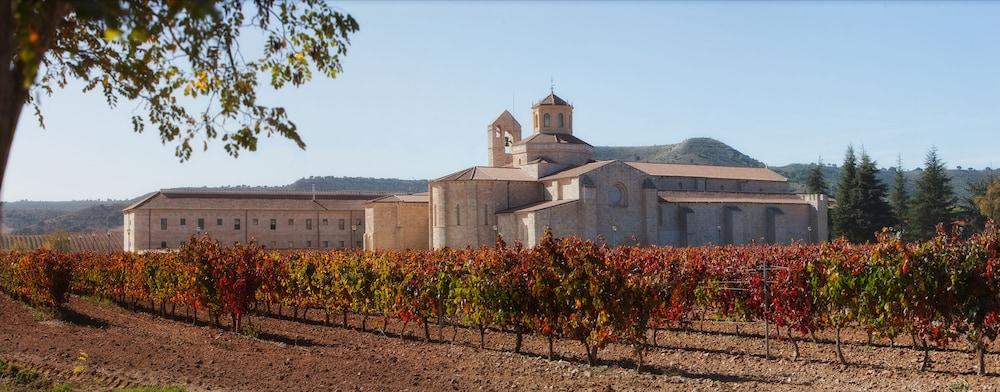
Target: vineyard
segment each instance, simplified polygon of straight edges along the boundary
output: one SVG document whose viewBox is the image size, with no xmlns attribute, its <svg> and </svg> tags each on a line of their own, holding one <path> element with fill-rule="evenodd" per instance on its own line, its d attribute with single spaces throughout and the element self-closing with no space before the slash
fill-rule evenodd
<svg viewBox="0 0 1000 392">
<path fill-rule="evenodd" d="M 131 310 L 141 306 L 165 315 L 211 320 L 214 325 L 242 332 L 253 330 L 249 315 L 278 314 L 301 320 L 318 315 L 325 325 L 348 325 L 348 318 L 360 319 L 360 329 L 385 332 L 391 320 L 401 338 L 412 324 L 419 338 L 431 342 L 430 326 L 477 331 L 481 346 L 488 331 L 506 331 L 515 336 L 509 350 L 519 354 L 526 334 L 547 341 L 550 360 L 554 340 L 578 341 L 588 363 L 597 363 L 600 351 L 610 344 L 632 347 L 635 366 L 641 368 L 649 347 L 656 345 L 657 335 L 687 329 L 700 320 L 765 322 L 796 347 L 821 332 L 835 335 L 836 359 L 849 364 L 852 354 L 841 345 L 840 334 L 844 328 L 854 328 L 895 345 L 901 338 L 923 353 L 921 368 L 929 368 L 932 351 L 958 343 L 974 349 L 978 373 L 984 373 L 987 347 L 997 338 L 1000 309 L 1000 231 L 992 224 L 986 231 L 966 240 L 944 231 L 926 243 L 904 243 L 884 232 L 876 243 L 863 245 L 835 242 L 821 245 L 701 247 L 697 248 L 609 247 L 570 238 L 560 240 L 547 235 L 536 248 L 507 245 L 500 238 L 496 247 L 478 249 L 398 252 L 276 252 L 254 244 L 223 247 L 207 237 L 192 238 L 179 252 L 138 254 L 57 253 L 46 250 L 0 254 L 0 289 L 20 301 L 59 312 L 71 293 L 111 301 Z"/>
</svg>

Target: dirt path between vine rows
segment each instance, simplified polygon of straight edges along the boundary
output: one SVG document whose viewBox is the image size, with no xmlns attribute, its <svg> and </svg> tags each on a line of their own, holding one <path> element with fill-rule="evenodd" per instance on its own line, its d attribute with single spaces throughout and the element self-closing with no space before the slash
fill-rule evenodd
<svg viewBox="0 0 1000 392">
<path fill-rule="evenodd" d="M 740 336 L 731 323 L 695 323 L 708 332 L 659 331 L 657 345 L 647 355 L 647 367 L 641 372 L 634 371 L 632 348 L 614 345 L 600 351 L 601 365 L 587 366 L 579 342 L 557 341 L 555 348 L 560 360 L 545 360 L 546 341 L 537 337 L 525 337 L 524 354 L 509 353 L 514 341 L 512 334 L 488 332 L 484 349 L 478 348 L 478 331 L 458 328 L 455 343 L 450 342 L 454 329 L 430 327 L 434 342 L 424 343 L 420 326 L 410 325 L 404 340 L 397 337 L 402 324 L 389 323 L 390 334 L 359 331 L 360 318 L 350 317 L 351 328 L 324 326 L 317 311 L 310 314 L 312 321 L 294 321 L 277 317 L 253 317 L 252 322 L 260 332 L 255 339 L 204 325 L 196 325 L 77 298 L 70 300 L 68 321 L 50 320 L 21 304 L 0 295 L 0 358 L 39 372 L 57 382 L 68 382 L 82 390 L 105 390 L 118 387 L 179 385 L 190 391 L 211 390 L 249 391 L 382 390 L 414 391 L 425 390 L 787 390 L 947 390 L 952 384 L 965 383 L 974 390 L 1000 390 L 1000 375 L 977 376 L 972 373 L 974 358 L 963 347 L 932 351 L 933 369 L 924 373 L 917 370 L 922 354 L 907 347 L 889 347 L 886 342 L 864 345 L 865 335 L 850 330 L 846 336 L 845 356 L 854 364 L 844 367 L 836 362 L 830 337 L 821 335 L 819 343 L 800 342 L 801 360 L 792 361 L 792 345 L 787 341 L 772 341 L 772 359 L 765 359 L 760 324 L 742 324 Z M 988 369 L 1000 374 L 1000 353 L 987 356 Z M 372 318 L 367 327 L 381 327 L 381 319 Z"/>
</svg>

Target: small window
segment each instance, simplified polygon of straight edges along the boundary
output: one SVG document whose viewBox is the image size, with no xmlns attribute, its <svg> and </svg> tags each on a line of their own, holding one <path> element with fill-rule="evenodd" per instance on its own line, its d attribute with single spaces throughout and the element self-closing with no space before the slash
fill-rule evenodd
<svg viewBox="0 0 1000 392">
<path fill-rule="evenodd" d="M 277 222 L 276 224 L 277 220 L 275 219 L 270 219 L 270 230 L 276 230 Z"/>
<path fill-rule="evenodd" d="M 204 218 L 198 218 L 197 223 L 197 229 L 200 230 L 204 230 L 205 226 Z"/>
<path fill-rule="evenodd" d="M 339 219 L 338 222 L 338 226 L 339 230 L 345 230 L 345 220 L 343 219 Z"/>
<path fill-rule="evenodd" d="M 311 240 L 307 240 L 306 242 L 306 246 L 307 248 L 311 248 L 312 246 L 312 242 Z"/>
<path fill-rule="evenodd" d="M 184 218 L 180 218 L 179 225 L 182 226 L 186 226 L 186 219 Z"/>
<path fill-rule="evenodd" d="M 339 248 L 343 249 L 344 247 L 345 249 L 345 242 L 343 241 L 339 241 Z"/>
<path fill-rule="evenodd" d="M 329 224 L 329 220 L 327 218 L 323 218 L 321 223 L 322 223 L 323 226 L 328 226 Z"/>
<path fill-rule="evenodd" d="M 294 248 L 294 242 L 292 241 L 288 241 L 288 246 L 286 247 L 290 248 Z"/>
<path fill-rule="evenodd" d="M 167 219 L 165 218 L 161 218 L 160 221 L 160 229 L 162 230 L 166 230 L 167 228 Z"/>
<path fill-rule="evenodd" d="M 682 190 L 684 189 L 684 183 L 682 182 L 678 182 L 679 189 Z"/>
<path fill-rule="evenodd" d="M 253 225 L 255 226 L 259 225 L 259 220 L 258 218 L 254 218 L 252 221 Z"/>
<path fill-rule="evenodd" d="M 290 226 L 294 226 L 294 219 L 288 219 L 288 225 Z"/>
<path fill-rule="evenodd" d="M 323 248 L 329 248 L 329 241 L 323 241 Z"/>
<path fill-rule="evenodd" d="M 160 248 L 163 249 L 167 248 L 167 244 L 166 241 L 162 241 L 160 245 Z"/>
<path fill-rule="evenodd" d="M 306 219 L 306 228 L 307 230 L 311 230 L 312 228 L 312 219 Z"/>
<path fill-rule="evenodd" d="M 486 205 L 483 206 L 484 216 L 483 225 L 486 226 L 490 225 L 489 224 L 489 217 L 488 206 Z"/>
<path fill-rule="evenodd" d="M 724 185 L 720 185 L 720 191 L 724 191 L 725 190 L 725 186 Z"/>
<path fill-rule="evenodd" d="M 558 127 L 560 128 L 564 128 L 564 115 L 561 113 L 559 113 L 557 117 L 558 123 Z"/>
<path fill-rule="evenodd" d="M 223 219 L 221 218 L 217 218 L 217 226 L 222 226 L 223 224 Z"/>
<path fill-rule="evenodd" d="M 545 113 L 544 115 L 543 113 L 543 127 L 551 127 L 551 118 L 549 113 Z"/>
<path fill-rule="evenodd" d="M 241 220 L 237 218 L 238 219 L 234 219 L 234 230 L 240 230 L 241 228 Z"/>
<path fill-rule="evenodd" d="M 613 207 L 627 207 L 628 203 L 628 196 L 627 189 L 622 183 L 618 183 L 611 187 L 608 191 L 608 204 Z"/>
<path fill-rule="evenodd" d="M 456 205 L 455 208 L 456 220 L 456 224 L 457 226 L 461 226 L 461 212 L 460 205 Z"/>
</svg>

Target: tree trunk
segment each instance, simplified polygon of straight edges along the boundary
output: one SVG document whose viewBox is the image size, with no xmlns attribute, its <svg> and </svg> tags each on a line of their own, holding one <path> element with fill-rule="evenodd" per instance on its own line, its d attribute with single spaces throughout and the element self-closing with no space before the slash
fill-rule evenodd
<svg viewBox="0 0 1000 392">
<path fill-rule="evenodd" d="M 640 372 L 643 365 L 644 358 L 645 344 L 641 342 L 635 344 L 636 350 L 636 354 L 637 358 L 636 371 Z"/>
<path fill-rule="evenodd" d="M 366 310 L 363 314 L 361 327 L 363 332 L 367 331 L 367 320 L 369 316 Z M 383 329 L 383 333 L 384 335 L 385 328 L 384 326 Z M 345 322 L 345 327 L 347 326 Z M 345 321 L 346 323 L 346 319 L 345 317 Z"/>
<path fill-rule="evenodd" d="M 930 366 L 929 347 L 925 339 L 923 339 L 922 342 L 923 355 L 923 359 L 921 365 L 920 370 L 923 371 L 927 370 Z"/>
<path fill-rule="evenodd" d="M 381 330 L 382 335 L 385 336 L 386 336 L 387 332 L 388 316 L 387 315 L 383 315 L 383 324 Z"/>
<path fill-rule="evenodd" d="M 422 316 L 421 320 L 423 324 L 424 334 L 424 341 L 429 343 L 430 341 L 429 323 L 427 318 Z"/>
<path fill-rule="evenodd" d="M 405 332 L 408 326 L 409 320 L 405 320 L 401 329 L 400 335 L 399 337 L 401 341 L 404 339 Z"/>
<path fill-rule="evenodd" d="M 479 330 L 479 338 L 480 336 L 479 342 L 480 340 L 479 346 L 480 350 L 485 348 L 485 327 L 483 324 L 479 324 L 478 328 Z"/>
<path fill-rule="evenodd" d="M 348 328 L 348 312 L 347 310 L 343 310 L 342 315 L 342 325 L 345 329 Z"/>
<path fill-rule="evenodd" d="M 22 73 L 23 69 L 19 66 L 13 66 L 16 54 L 15 34 L 16 26 L 13 15 L 13 6 L 9 0 L 0 0 L 0 190 L 3 190 L 2 185 L 17 124 L 27 96 L 27 90 L 24 86 Z"/>
<path fill-rule="evenodd" d="M 800 357 L 800 352 L 796 337 L 792 335 L 792 331 L 790 327 L 787 327 L 786 331 L 790 340 L 792 342 L 794 350 L 794 355 L 793 360 L 797 361 Z"/>
<path fill-rule="evenodd" d="M 592 352 L 591 348 L 589 344 L 586 340 L 587 339 L 581 339 L 581 343 L 582 343 L 585 349 L 587 360 L 588 366 L 594 366 L 595 358 L 595 354 L 597 353 Z"/>
<path fill-rule="evenodd" d="M 980 336 L 980 338 L 976 345 L 977 363 L 977 375 L 986 375 L 985 360 L 985 344 Z"/>
<path fill-rule="evenodd" d="M 657 338 L 658 331 L 659 329 L 655 327 L 653 329 L 653 337 L 652 339 L 653 347 L 658 347 Z"/>
<path fill-rule="evenodd" d="M 551 334 L 547 336 L 548 346 L 548 360 L 553 360 L 554 358 L 553 342 L 554 338 Z"/>
<path fill-rule="evenodd" d="M 523 331 L 521 326 L 519 323 L 515 325 L 515 342 L 514 353 L 520 354 L 523 340 Z"/>
<path fill-rule="evenodd" d="M 838 361 L 846 366 L 847 362 L 843 355 L 841 345 L 841 327 L 839 326 L 835 326 L 836 342 L 836 354 Z"/>
</svg>

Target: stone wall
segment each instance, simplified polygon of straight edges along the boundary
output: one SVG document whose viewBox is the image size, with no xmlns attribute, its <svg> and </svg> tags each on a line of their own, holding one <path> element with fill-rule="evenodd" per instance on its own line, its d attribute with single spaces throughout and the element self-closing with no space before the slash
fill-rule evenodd
<svg viewBox="0 0 1000 392">
<path fill-rule="evenodd" d="M 427 249 L 429 245 L 429 220 L 428 203 L 398 202 L 379 202 L 369 204 L 365 210 L 366 225 L 369 229 L 365 234 L 365 250 L 380 249 L 395 249 L 399 250 L 412 249 Z"/>
<path fill-rule="evenodd" d="M 493 245 L 498 229 L 497 212 L 529 204 L 543 200 L 542 184 L 536 182 L 514 181 L 495 181 L 474 180 L 470 181 L 444 181 L 430 183 L 431 223 L 431 246 L 436 249 L 445 247 L 462 248 L 469 246 Z"/>
</svg>

